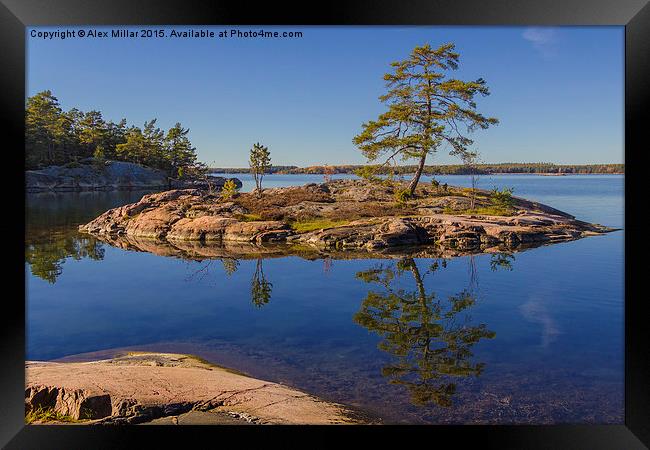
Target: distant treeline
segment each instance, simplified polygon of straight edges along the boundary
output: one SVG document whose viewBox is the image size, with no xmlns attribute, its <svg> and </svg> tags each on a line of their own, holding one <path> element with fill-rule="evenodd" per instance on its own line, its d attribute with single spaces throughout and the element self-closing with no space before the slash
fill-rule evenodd
<svg viewBox="0 0 650 450">
<path fill-rule="evenodd" d="M 303 170 L 297 166 L 271 166 L 265 173 L 278 174 L 301 173 L 324 173 L 322 172 L 295 172 Z M 251 171 L 250 167 L 246 167 L 244 168 L 208 168 L 209 171 L 213 173 L 235 174 L 238 173 L 250 173 Z"/>
<path fill-rule="evenodd" d="M 466 165 L 433 165 L 425 166 L 423 173 L 429 175 L 438 175 L 491 174 L 505 173 L 511 174 L 624 174 L 624 164 L 599 164 L 577 165 L 562 165 L 550 163 L 499 163 L 497 164 L 481 164 L 470 167 Z M 286 166 L 274 166 L 267 172 L 278 174 L 323 174 L 327 173 L 344 174 L 352 174 L 357 170 L 366 166 L 360 165 L 335 165 L 331 166 L 312 166 L 308 167 Z M 376 174 L 406 174 L 415 173 L 416 165 L 405 165 L 403 166 L 378 168 Z M 210 172 L 227 173 L 248 173 L 250 168 L 210 168 Z"/>
<path fill-rule="evenodd" d="M 75 108 L 65 111 L 60 107 L 58 99 L 48 90 L 28 98 L 25 111 L 26 137 L 25 160 L 27 169 L 36 169 L 53 165 L 65 165 L 88 157 L 133 162 L 164 170 L 172 177 L 182 177 L 202 168 L 197 161 L 195 149 L 187 136 L 189 130 L 184 128 L 178 123 L 165 132 L 156 126 L 156 118 L 144 123 L 144 127 L 128 126 L 125 118 L 116 123 L 104 120 L 100 111 L 94 110 L 83 112 Z"/>
</svg>

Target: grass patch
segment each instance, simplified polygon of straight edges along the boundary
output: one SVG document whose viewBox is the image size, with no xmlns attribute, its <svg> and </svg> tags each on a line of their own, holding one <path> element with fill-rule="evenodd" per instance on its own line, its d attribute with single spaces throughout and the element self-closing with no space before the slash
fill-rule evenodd
<svg viewBox="0 0 650 450">
<path fill-rule="evenodd" d="M 444 214 L 463 215 L 479 215 L 502 216 L 512 216 L 515 212 L 515 210 L 511 208 L 504 208 L 492 206 L 485 206 L 472 209 L 454 209 L 448 207 L 444 209 Z"/>
<path fill-rule="evenodd" d="M 317 219 L 302 221 L 293 222 L 291 226 L 295 231 L 299 233 L 303 233 L 317 230 L 329 228 L 333 228 L 339 226 L 345 225 L 351 221 L 349 220 L 336 220 L 325 218 L 317 218 Z"/>
<path fill-rule="evenodd" d="M 243 222 L 252 222 L 265 220 L 258 214 L 240 214 L 235 216 L 236 219 Z"/>
<path fill-rule="evenodd" d="M 26 413 L 25 418 L 25 424 L 31 424 L 37 422 L 50 422 L 54 421 L 61 422 L 77 423 L 81 421 L 55 411 L 51 408 L 44 408 L 40 406 L 38 408 L 30 411 Z"/>
</svg>

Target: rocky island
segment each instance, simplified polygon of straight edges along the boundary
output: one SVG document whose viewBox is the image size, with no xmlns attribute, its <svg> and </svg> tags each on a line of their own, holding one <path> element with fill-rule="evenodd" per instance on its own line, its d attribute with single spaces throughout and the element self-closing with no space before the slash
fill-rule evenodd
<svg viewBox="0 0 650 450">
<path fill-rule="evenodd" d="M 173 190 L 147 195 L 138 202 L 109 210 L 87 224 L 80 226 L 80 230 L 117 245 L 147 246 L 147 242 L 165 243 L 173 247 L 208 245 L 222 248 L 230 246 L 236 252 L 245 246 L 262 249 L 270 244 L 283 244 L 287 251 L 321 251 L 387 253 L 407 248 L 428 246 L 461 254 L 502 250 L 515 251 L 521 248 L 577 239 L 613 231 L 610 227 L 580 221 L 566 213 L 542 204 L 515 197 L 505 206 L 495 204 L 493 192 L 448 186 L 438 186 L 428 183 L 419 185 L 414 196 L 406 200 L 395 200 L 399 185 L 384 183 L 373 183 L 362 180 L 335 180 L 327 183 L 268 189 L 260 195 L 254 192 L 237 194 L 227 198 L 196 189 Z"/>
</svg>

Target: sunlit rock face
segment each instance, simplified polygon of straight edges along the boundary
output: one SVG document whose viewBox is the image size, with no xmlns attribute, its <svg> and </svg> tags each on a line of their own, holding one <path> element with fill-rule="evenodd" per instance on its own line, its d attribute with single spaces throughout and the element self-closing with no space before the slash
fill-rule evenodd
<svg viewBox="0 0 650 450">
<path fill-rule="evenodd" d="M 478 208 L 468 213 L 466 207 L 468 201 L 467 190 L 447 186 L 442 193 L 438 187 L 426 186 L 419 188 L 414 198 L 405 203 L 395 201 L 393 187 L 352 180 L 338 180 L 327 183 L 265 190 L 261 193 L 236 194 L 229 198 L 200 189 L 178 189 L 143 196 L 138 202 L 109 210 L 87 224 L 80 226 L 80 230 L 111 241 L 120 236 L 166 240 L 172 244 L 177 241 L 193 241 L 217 243 L 234 242 L 258 244 L 279 243 L 325 250 L 360 250 L 375 252 L 399 247 L 436 246 L 453 251 L 471 253 L 498 248 L 514 249 L 576 239 L 614 230 L 603 226 L 580 221 L 568 214 L 535 202 L 514 198 L 505 215 L 491 215 L 489 192 L 477 191 L 472 200 Z"/>
<path fill-rule="evenodd" d="M 300 391 L 279 384 L 257 379 L 213 365 L 192 356 L 166 353 L 131 353 L 110 359 L 88 362 L 57 363 L 53 362 L 26 362 L 25 408 L 27 413 L 40 410 L 47 410 L 81 423 L 134 424 L 146 422 L 162 417 L 175 416 L 194 411 L 226 412 L 251 422 L 263 424 L 352 424 L 360 421 L 355 412 L 339 404 L 324 401 Z"/>
</svg>

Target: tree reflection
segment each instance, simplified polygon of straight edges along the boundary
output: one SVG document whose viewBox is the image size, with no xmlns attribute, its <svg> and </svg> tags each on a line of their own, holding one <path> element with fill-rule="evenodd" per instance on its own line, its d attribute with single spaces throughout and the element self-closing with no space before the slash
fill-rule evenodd
<svg viewBox="0 0 650 450">
<path fill-rule="evenodd" d="M 68 257 L 77 260 L 88 258 L 95 260 L 103 260 L 105 251 L 102 242 L 92 236 L 82 235 L 75 231 L 59 234 L 53 233 L 45 238 L 26 241 L 25 250 L 25 260 L 30 266 L 32 274 L 50 283 L 54 284 L 62 273 L 62 265 Z"/>
<path fill-rule="evenodd" d="M 511 253 L 496 253 L 491 256 L 490 265 L 492 271 L 497 271 L 498 269 L 502 269 L 512 271 L 513 269 L 512 265 L 515 259 L 514 255 Z"/>
<path fill-rule="evenodd" d="M 390 379 L 390 383 L 404 385 L 409 390 L 412 403 L 417 405 L 436 404 L 450 407 L 456 388 L 455 379 L 480 375 L 484 367 L 483 363 L 472 362 L 472 347 L 483 338 L 494 338 L 495 333 L 487 329 L 485 324 L 473 325 L 466 311 L 476 303 L 476 296 L 473 291 L 473 284 L 460 292 L 445 299 L 437 299 L 435 293 L 426 291 L 422 274 L 413 258 L 403 258 L 397 263 L 386 266 L 380 265 L 373 269 L 357 273 L 357 278 L 382 288 L 381 292 L 369 291 L 354 319 L 359 324 L 381 336 L 383 340 L 377 345 L 380 349 L 396 357 L 394 362 L 382 368 L 382 375 Z M 394 286 L 405 273 L 410 273 L 415 283 L 415 290 L 407 290 Z M 446 261 L 434 261 L 423 275 L 426 276 L 446 267 Z"/>
<path fill-rule="evenodd" d="M 273 284 L 266 278 L 263 269 L 263 258 L 256 258 L 255 268 L 250 281 L 251 290 L 250 288 L 251 303 L 256 307 L 260 308 L 270 302 Z M 195 280 L 203 280 L 210 272 L 215 261 L 220 261 L 223 267 L 223 272 L 227 277 L 231 277 L 239 269 L 240 263 L 238 259 L 229 257 L 219 258 L 220 259 L 209 260 L 205 263 L 197 268 L 187 277 L 186 281 Z"/>
<path fill-rule="evenodd" d="M 263 271 L 263 258 L 257 258 L 256 267 L 251 282 L 251 299 L 253 304 L 257 307 L 261 307 L 268 303 L 270 300 L 272 288 L 272 284 L 266 278 Z"/>
<path fill-rule="evenodd" d="M 233 258 L 222 258 L 221 260 L 225 274 L 229 277 L 233 275 L 237 270 L 239 266 L 239 262 L 237 259 Z"/>
</svg>

